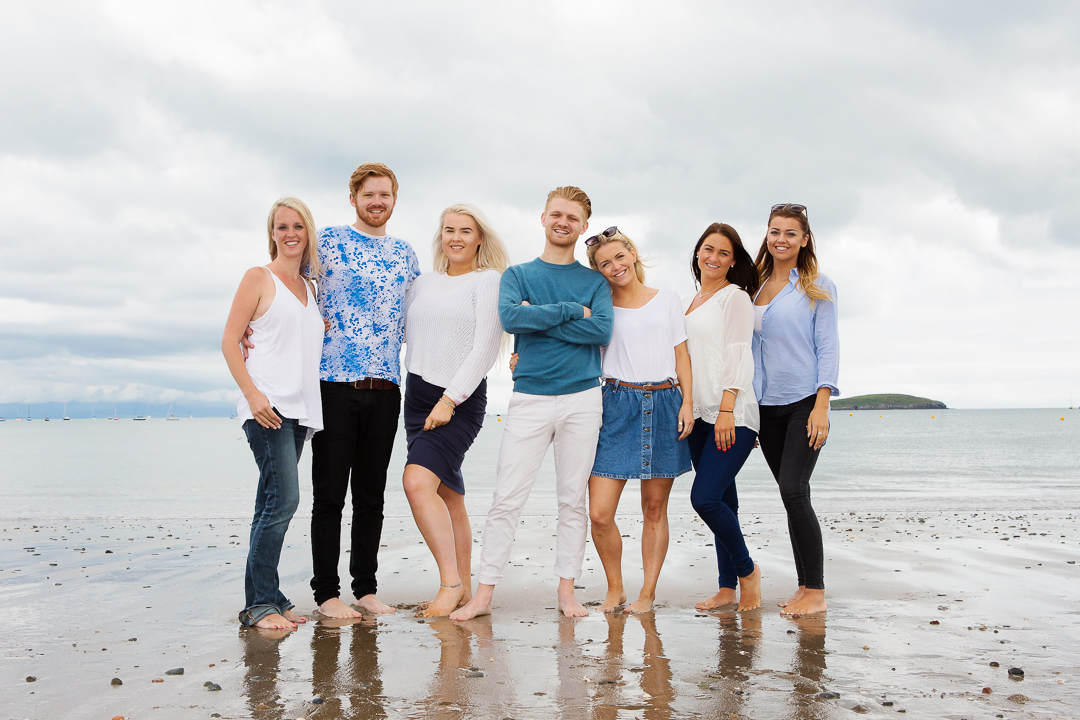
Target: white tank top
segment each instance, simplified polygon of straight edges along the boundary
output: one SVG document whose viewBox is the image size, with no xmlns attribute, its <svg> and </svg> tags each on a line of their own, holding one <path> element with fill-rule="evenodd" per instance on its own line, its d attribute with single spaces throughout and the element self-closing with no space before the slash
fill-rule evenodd
<svg viewBox="0 0 1080 720">
<path fill-rule="evenodd" d="M 275 297 L 265 314 L 249 323 L 253 331 L 250 339 L 253 345 L 245 362 L 246 368 L 256 388 L 265 395 L 280 416 L 296 420 L 308 429 L 308 438 L 323 427 L 319 374 L 323 344 L 324 324 L 315 299 L 307 282 L 307 307 L 267 268 L 275 284 Z M 237 402 L 238 417 L 243 421 L 253 418 L 245 397 L 241 392 Z"/>
</svg>

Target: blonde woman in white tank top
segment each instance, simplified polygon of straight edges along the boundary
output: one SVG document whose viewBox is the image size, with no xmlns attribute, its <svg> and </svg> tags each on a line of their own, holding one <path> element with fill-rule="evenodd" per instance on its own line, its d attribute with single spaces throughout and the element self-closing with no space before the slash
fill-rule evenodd
<svg viewBox="0 0 1080 720">
<path fill-rule="evenodd" d="M 313 281 L 319 274 L 319 261 L 311 241 L 316 229 L 306 204 L 294 198 L 281 198 L 271 208 L 267 225 L 271 262 L 265 266 L 247 270 L 235 295 L 222 338 L 222 351 L 233 377 L 241 391 L 236 407 L 260 472 L 245 575 L 245 609 L 238 614 L 243 625 L 271 629 L 291 628 L 307 620 L 293 612 L 294 605 L 281 593 L 277 567 L 286 531 L 299 502 L 297 465 L 305 440 L 323 427 L 319 375 L 324 325 L 316 302 Z M 245 359 L 240 343 L 250 325 L 252 349 Z"/>
</svg>

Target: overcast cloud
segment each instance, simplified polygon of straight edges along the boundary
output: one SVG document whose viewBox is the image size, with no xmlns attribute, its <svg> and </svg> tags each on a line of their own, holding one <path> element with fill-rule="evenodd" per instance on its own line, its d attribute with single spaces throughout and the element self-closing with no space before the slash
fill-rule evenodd
<svg viewBox="0 0 1080 720">
<path fill-rule="evenodd" d="M 426 270 L 439 210 L 454 201 L 474 202 L 487 212 L 520 263 L 543 248 L 539 217 L 547 191 L 568 182 L 585 188 L 594 201 L 593 231 L 617 224 L 651 256 L 650 284 L 689 293 L 689 250 L 710 221 L 730 222 L 755 252 L 772 203 L 806 203 L 824 270 L 839 286 L 842 393 L 901 392 L 937 398 L 954 407 L 1060 407 L 1079 398 L 1080 115 L 1080 6 L 1070 2 L 737 3 L 555 2 L 518 3 L 200 2 L 4 2 L 5 42 L 0 48 L 0 403 L 60 401 L 217 403 L 233 401 L 237 392 L 217 348 L 228 305 L 245 268 L 266 262 L 265 213 L 274 198 L 289 193 L 309 201 L 319 225 L 349 223 L 346 178 L 361 161 L 386 161 L 402 185 L 390 232 L 413 243 Z M 505 407 L 510 382 L 506 371 L 492 378 L 493 410 Z"/>
</svg>

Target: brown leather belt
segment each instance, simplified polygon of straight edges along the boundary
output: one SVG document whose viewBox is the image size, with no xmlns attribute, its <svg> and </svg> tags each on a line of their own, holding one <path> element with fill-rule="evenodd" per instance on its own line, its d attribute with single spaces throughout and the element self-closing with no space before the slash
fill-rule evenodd
<svg viewBox="0 0 1080 720">
<path fill-rule="evenodd" d="M 397 389 L 398 385 L 389 380 L 378 378 L 365 378 L 355 381 L 342 382 L 338 384 L 347 385 L 358 390 L 386 390 Z"/>
<path fill-rule="evenodd" d="M 626 382 L 611 378 L 608 378 L 604 380 L 606 384 L 617 386 L 621 386 L 641 390 L 659 390 L 668 389 L 679 386 L 678 381 L 669 380 L 663 383 L 657 384 L 638 384 Z"/>
</svg>

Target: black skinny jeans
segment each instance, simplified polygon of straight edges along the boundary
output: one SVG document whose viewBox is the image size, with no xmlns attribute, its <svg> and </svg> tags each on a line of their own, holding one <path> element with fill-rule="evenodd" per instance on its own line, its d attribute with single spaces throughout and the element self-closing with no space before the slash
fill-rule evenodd
<svg viewBox="0 0 1080 720">
<path fill-rule="evenodd" d="M 815 405 L 816 394 L 802 400 L 783 406 L 761 405 L 759 441 L 762 452 L 777 482 L 787 514 L 789 534 L 798 575 L 798 584 L 809 589 L 824 589 L 822 536 L 817 517 L 812 507 L 809 481 L 820 451 L 810 448 L 806 429 L 808 418 Z"/>
<path fill-rule="evenodd" d="M 377 591 L 376 575 L 382 526 L 386 475 L 398 423 L 401 401 L 400 389 L 376 390 L 358 390 L 347 384 L 321 381 L 324 429 L 312 437 L 312 469 L 313 499 L 311 534 L 313 573 L 311 584 L 316 605 L 340 596 L 341 588 L 338 572 L 342 515 L 347 491 L 351 488 L 352 502 L 351 552 L 349 564 L 354 597 L 359 598 Z"/>
</svg>

